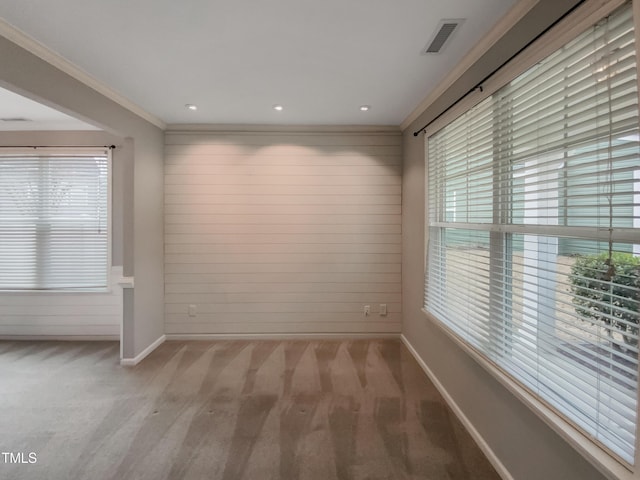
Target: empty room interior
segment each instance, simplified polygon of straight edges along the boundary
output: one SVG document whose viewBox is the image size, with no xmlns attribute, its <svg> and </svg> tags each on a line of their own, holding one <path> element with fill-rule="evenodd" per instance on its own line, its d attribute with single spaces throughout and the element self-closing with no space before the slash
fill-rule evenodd
<svg viewBox="0 0 640 480">
<path fill-rule="evenodd" d="M 0 479 L 234 479 L 640 480 L 638 428 L 638 349 L 640 298 L 640 134 L 637 54 L 640 43 L 640 0 L 354 0 L 246 2 L 142 0 L 132 2 L 0 0 Z"/>
</svg>

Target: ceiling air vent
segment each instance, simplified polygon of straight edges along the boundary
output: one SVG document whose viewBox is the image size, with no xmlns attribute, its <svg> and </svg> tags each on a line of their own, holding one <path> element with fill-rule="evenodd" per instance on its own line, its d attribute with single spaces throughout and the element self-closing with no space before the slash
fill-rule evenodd
<svg viewBox="0 0 640 480">
<path fill-rule="evenodd" d="M 453 33 L 459 28 L 464 21 L 464 19 L 448 19 L 444 20 L 441 20 L 434 34 L 431 39 L 427 44 L 427 45 L 422 51 L 423 55 L 440 53 L 452 37 Z"/>
</svg>

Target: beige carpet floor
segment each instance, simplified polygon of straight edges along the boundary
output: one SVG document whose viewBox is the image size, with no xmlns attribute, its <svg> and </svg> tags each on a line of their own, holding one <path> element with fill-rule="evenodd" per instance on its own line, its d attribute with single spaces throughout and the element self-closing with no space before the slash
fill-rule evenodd
<svg viewBox="0 0 640 480">
<path fill-rule="evenodd" d="M 405 347 L 398 340 L 352 341 L 256 341 L 166 342 L 135 368 L 119 367 L 117 342 L 0 342 L 0 478 L 10 480 L 147 479 L 152 480 L 207 479 L 314 480 L 451 479 L 498 480 L 498 475 L 448 408 Z"/>
</svg>

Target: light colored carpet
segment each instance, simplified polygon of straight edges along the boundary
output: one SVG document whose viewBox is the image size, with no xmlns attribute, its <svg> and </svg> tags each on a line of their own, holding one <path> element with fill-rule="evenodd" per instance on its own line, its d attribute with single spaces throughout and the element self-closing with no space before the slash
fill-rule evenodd
<svg viewBox="0 0 640 480">
<path fill-rule="evenodd" d="M 166 342 L 136 368 L 119 367 L 117 342 L 0 342 L 0 452 L 22 453 L 24 463 L 11 463 L 16 457 L 0 456 L 0 479 L 31 480 L 225 479 L 342 480 L 406 479 L 499 480 L 496 473 L 444 403 L 441 397 L 400 341 L 270 341 Z M 29 453 L 34 453 L 37 461 L 29 464 Z"/>
</svg>

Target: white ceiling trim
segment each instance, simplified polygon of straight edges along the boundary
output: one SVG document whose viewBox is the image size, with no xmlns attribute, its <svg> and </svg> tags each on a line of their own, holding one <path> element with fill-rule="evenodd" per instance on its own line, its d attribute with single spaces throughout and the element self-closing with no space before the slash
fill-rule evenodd
<svg viewBox="0 0 640 480">
<path fill-rule="evenodd" d="M 477 61 L 528 12 L 540 1 L 538 0 L 520 0 L 497 22 L 487 35 L 483 37 L 444 78 L 407 117 L 401 124 L 400 127 L 404 131 L 414 121 L 458 79 L 462 76 L 463 73 Z"/>
<path fill-rule="evenodd" d="M 361 134 L 401 135 L 400 126 L 359 125 L 272 125 L 227 124 L 167 124 L 166 134 L 194 134 L 210 132 L 223 133 L 276 133 L 294 134 L 298 133 L 306 135 L 311 134 L 352 134 L 356 135 Z"/>
<path fill-rule="evenodd" d="M 0 35 L 79 81 L 90 87 L 121 106 L 158 127 L 164 130 L 167 126 L 161 119 L 149 113 L 133 102 L 102 83 L 85 71 L 70 62 L 60 55 L 17 28 L 10 24 L 2 18 L 0 18 Z"/>
</svg>

